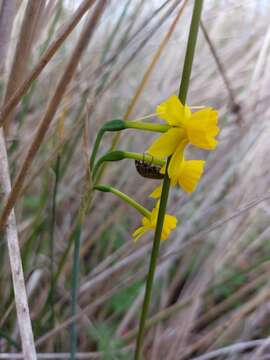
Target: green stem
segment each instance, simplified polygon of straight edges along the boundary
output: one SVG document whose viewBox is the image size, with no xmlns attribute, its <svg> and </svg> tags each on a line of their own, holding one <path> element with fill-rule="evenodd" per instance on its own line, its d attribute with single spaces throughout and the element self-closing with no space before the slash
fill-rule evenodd
<svg viewBox="0 0 270 360">
<path fill-rule="evenodd" d="M 134 208 L 142 215 L 148 218 L 152 217 L 151 216 L 151 213 L 145 208 L 133 199 L 129 197 L 129 196 L 118 190 L 108 185 L 99 184 L 95 186 L 94 189 L 97 190 L 104 192 L 110 192 L 117 196 Z"/>
<path fill-rule="evenodd" d="M 71 300 L 71 317 L 75 317 L 77 313 L 77 293 L 79 273 L 80 248 L 81 227 L 81 223 L 79 222 L 76 227 L 74 234 L 75 239 L 74 240 L 74 249 L 73 260 L 72 277 Z M 71 325 L 71 345 L 70 360 L 75 360 L 76 356 L 77 348 L 77 329 L 76 320 L 74 320 L 74 321 Z"/>
<path fill-rule="evenodd" d="M 113 161 L 118 161 L 129 158 L 129 159 L 140 160 L 150 164 L 161 166 L 163 166 L 166 164 L 166 160 L 157 159 L 150 155 L 145 153 L 141 154 L 142 153 L 131 152 L 116 150 L 117 151 L 113 151 L 109 152 L 100 158 L 96 163 L 93 170 L 92 175 L 93 179 L 95 180 L 98 173 L 98 171 L 104 162 Z"/>
<path fill-rule="evenodd" d="M 171 127 L 171 126 L 164 124 L 159 124 L 147 122 L 139 121 L 124 121 L 126 128 L 133 129 L 141 130 L 146 131 L 157 132 L 162 133 L 168 131 Z"/>
<path fill-rule="evenodd" d="M 141 160 L 149 164 L 153 165 L 164 166 L 166 163 L 166 161 L 161 159 L 156 158 L 149 154 L 145 153 L 142 154 L 142 153 L 129 152 L 125 151 L 124 153 L 126 158 L 134 159 L 137 160 Z"/>
<path fill-rule="evenodd" d="M 103 126 L 98 132 L 94 145 L 90 161 L 90 165 L 91 169 L 93 168 L 98 150 L 103 136 L 107 131 L 119 131 L 127 129 L 135 129 L 145 131 L 158 132 L 160 133 L 168 131 L 170 127 L 169 125 L 156 124 L 148 122 L 138 121 L 126 121 L 118 119 L 116 119 L 108 122 L 103 125 Z"/>
<path fill-rule="evenodd" d="M 92 169 L 94 165 L 95 161 L 95 160 L 100 143 L 105 132 L 106 131 L 102 128 L 98 131 L 97 135 L 92 152 L 90 162 L 90 168 Z"/>
<path fill-rule="evenodd" d="M 55 298 L 55 292 L 54 269 L 54 256 L 55 240 L 54 236 L 55 232 L 56 212 L 56 200 L 58 189 L 59 180 L 60 174 L 60 161 L 61 157 L 58 155 L 54 169 L 55 176 L 54 189 L 53 187 L 52 209 L 52 213 L 50 231 L 50 273 L 51 271 L 50 280 L 50 285 L 49 300 L 51 307 L 51 328 L 53 328 L 54 327 L 55 317 L 54 302 Z"/>
<path fill-rule="evenodd" d="M 187 46 L 184 63 L 182 75 L 181 82 L 179 90 L 179 94 L 178 96 L 181 102 L 184 104 L 186 103 L 186 99 L 189 86 L 190 78 L 196 45 L 198 33 L 201 14 L 202 9 L 203 5 L 203 0 L 195 0 L 192 18 L 190 28 Z"/>
<path fill-rule="evenodd" d="M 157 223 L 154 238 L 150 262 L 143 305 L 140 319 L 139 328 L 136 344 L 135 356 L 135 360 L 141 360 L 141 351 L 145 327 L 151 296 L 156 266 L 159 250 L 161 235 L 163 226 L 170 186 L 170 180 L 168 176 L 167 171 L 170 160 L 169 157 L 166 167 L 166 172 L 163 184 Z M 195 0 L 189 34 L 181 82 L 179 93 L 179 98 L 183 104 L 185 104 L 188 90 L 191 72 L 198 32 L 200 18 L 203 2 L 203 0 Z"/>
</svg>

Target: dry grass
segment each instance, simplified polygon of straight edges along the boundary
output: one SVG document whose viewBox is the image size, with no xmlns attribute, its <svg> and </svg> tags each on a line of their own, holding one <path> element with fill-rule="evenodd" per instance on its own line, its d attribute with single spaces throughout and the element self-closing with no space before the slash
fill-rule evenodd
<svg viewBox="0 0 270 360">
<path fill-rule="evenodd" d="M 20 186 L 8 207 L 0 193 L 1 209 L 8 208 L 6 215 L 15 203 L 18 233 L 37 353 L 48 353 L 48 359 L 69 351 L 70 304 L 72 232 L 85 188 L 86 154 L 90 153 L 97 130 L 109 119 L 127 117 L 131 119 L 153 113 L 156 105 L 170 94 L 177 91 L 190 18 L 192 1 L 188 1 L 180 19 L 176 19 L 182 5 L 179 1 L 143 1 L 139 0 L 106 2 L 104 11 L 100 1 L 64 1 L 51 0 L 37 9 L 31 20 L 24 19 L 25 1 L 18 2 L 4 67 L 1 61 L 1 103 L 14 104 L 9 108 L 2 107 L 1 124 L 9 111 L 5 136 L 12 184 Z M 269 21 L 270 7 L 267 1 L 205 0 L 202 21 L 209 37 L 208 42 L 201 31 L 197 48 L 188 100 L 189 105 L 205 105 L 219 109 L 221 130 L 218 151 L 208 154 L 190 149 L 190 156 L 207 157 L 207 169 L 199 188 L 191 197 L 173 189 L 170 196 L 169 211 L 182 221 L 168 242 L 162 244 L 148 329 L 144 342 L 145 359 L 264 359 L 269 349 L 263 346 L 269 335 L 269 303 L 270 291 L 268 281 L 270 252 L 269 167 L 269 61 L 270 38 Z M 135 244 L 130 237 L 140 220 L 137 214 L 111 195 L 96 193 L 83 225 L 77 323 L 78 327 L 78 358 L 131 359 L 142 300 L 152 238 L 150 234 Z M 14 358 L 4 354 L 22 351 L 16 314 L 7 247 L 1 236 L 0 271 L 0 358 Z M 107 166 L 102 181 L 122 190 L 150 209 L 153 204 L 147 197 L 157 182 L 139 177 L 132 162 L 125 160 Z M 117 148 L 143 152 L 152 136 L 130 130 L 121 134 Z M 93 19 L 99 5 L 101 19 L 96 27 L 92 26 L 92 38 L 87 37 L 87 48 L 84 54 L 72 55 L 89 18 Z M 104 153 L 116 139 L 106 134 L 100 154 Z M 25 168 L 24 162 L 30 145 L 35 152 Z M 64 71 L 75 58 L 76 64 L 68 75 Z M 25 29 L 34 27 L 34 36 L 25 36 Z M 4 29 L 0 15 L 0 34 L 7 39 Z M 74 12 L 81 3 L 85 6 L 81 12 Z M 77 24 L 88 8 L 89 15 Z M 54 284 L 51 271 L 58 275 Z M 47 297 L 53 285 L 53 297 Z M 17 42 L 28 40 L 25 46 Z M 1 0 L 0 12 L 5 2 Z"/>
</svg>

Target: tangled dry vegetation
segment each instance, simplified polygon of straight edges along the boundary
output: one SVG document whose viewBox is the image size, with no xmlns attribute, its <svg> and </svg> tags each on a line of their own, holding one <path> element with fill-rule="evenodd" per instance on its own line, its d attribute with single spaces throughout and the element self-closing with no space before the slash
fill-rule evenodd
<svg viewBox="0 0 270 360">
<path fill-rule="evenodd" d="M 4 134 L 10 173 L 5 168 L 5 145 L 1 143 L 1 209 L 5 206 L 11 174 L 11 184 L 18 182 L 20 190 L 15 198 L 17 227 L 12 226 L 10 237 L 18 234 L 36 349 L 47 359 L 68 358 L 69 346 L 72 233 L 81 199 L 87 190 L 88 159 L 98 128 L 108 120 L 115 118 L 135 119 L 153 113 L 157 104 L 178 89 L 193 1 L 166 0 L 152 1 L 131 0 L 95 1 L 30 0 L 26 1 L 1 0 L 0 16 L 1 98 L 4 105 L 17 94 L 18 106 L 9 109 Z M 144 359 L 198 359 L 269 359 L 270 291 L 268 281 L 270 266 L 269 119 L 270 5 L 268 1 L 206 0 L 187 102 L 194 106 L 213 106 L 219 110 L 221 131 L 217 152 L 208 154 L 207 169 L 197 191 L 191 196 L 171 191 L 170 208 L 180 221 L 178 228 L 161 247 L 150 317 L 144 341 Z M 78 359 L 131 359 L 142 300 L 152 238 L 150 234 L 134 244 L 130 235 L 140 222 L 136 213 L 111 195 L 96 193 L 83 225 L 78 303 Z M 0 358 L 11 359 L 21 350 L 18 321 L 16 314 L 7 243 L 8 238 L 1 237 L 0 270 Z M 150 208 L 153 201 L 147 198 L 157 181 L 142 179 L 131 161 L 125 160 L 105 166 L 102 182 L 112 184 Z M 117 147 L 142 152 L 151 136 L 129 130 L 121 134 Z M 17 179 L 29 147 L 34 141 L 39 124 L 44 120 L 48 130 L 43 129 L 31 156 L 22 178 Z M 83 22 L 89 22 L 89 32 L 83 40 L 84 54 L 72 55 L 83 28 Z M 115 142 L 115 137 L 106 134 L 100 155 Z M 32 73 L 27 92 L 17 93 L 20 86 Z M 77 15 L 81 20 L 74 29 L 68 27 Z M 69 35 L 65 41 L 61 36 L 67 28 Z M 64 69 L 73 62 L 74 68 Z"/>
</svg>

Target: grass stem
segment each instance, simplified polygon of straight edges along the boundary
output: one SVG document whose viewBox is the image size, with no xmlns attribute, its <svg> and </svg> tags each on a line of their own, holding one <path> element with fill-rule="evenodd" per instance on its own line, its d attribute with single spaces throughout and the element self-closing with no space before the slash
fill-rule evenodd
<svg viewBox="0 0 270 360">
<path fill-rule="evenodd" d="M 75 317 L 77 313 L 77 293 L 79 273 L 80 248 L 81 227 L 81 223 L 79 222 L 76 227 L 75 231 L 74 232 L 74 249 L 73 258 L 72 277 L 71 300 L 71 317 Z M 74 320 L 71 325 L 71 345 L 70 358 L 71 360 L 75 360 L 76 358 L 77 346 L 77 329 L 76 320 Z"/>
</svg>

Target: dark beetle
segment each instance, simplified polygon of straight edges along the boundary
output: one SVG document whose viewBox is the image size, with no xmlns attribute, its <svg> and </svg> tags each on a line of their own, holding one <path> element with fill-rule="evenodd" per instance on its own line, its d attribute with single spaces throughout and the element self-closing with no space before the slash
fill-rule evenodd
<svg viewBox="0 0 270 360">
<path fill-rule="evenodd" d="M 135 160 L 135 164 L 137 172 L 142 176 L 146 178 L 153 179 L 162 179 L 164 178 L 164 174 L 161 174 L 160 171 L 161 167 L 154 165 L 148 163 L 143 160 Z"/>
</svg>

